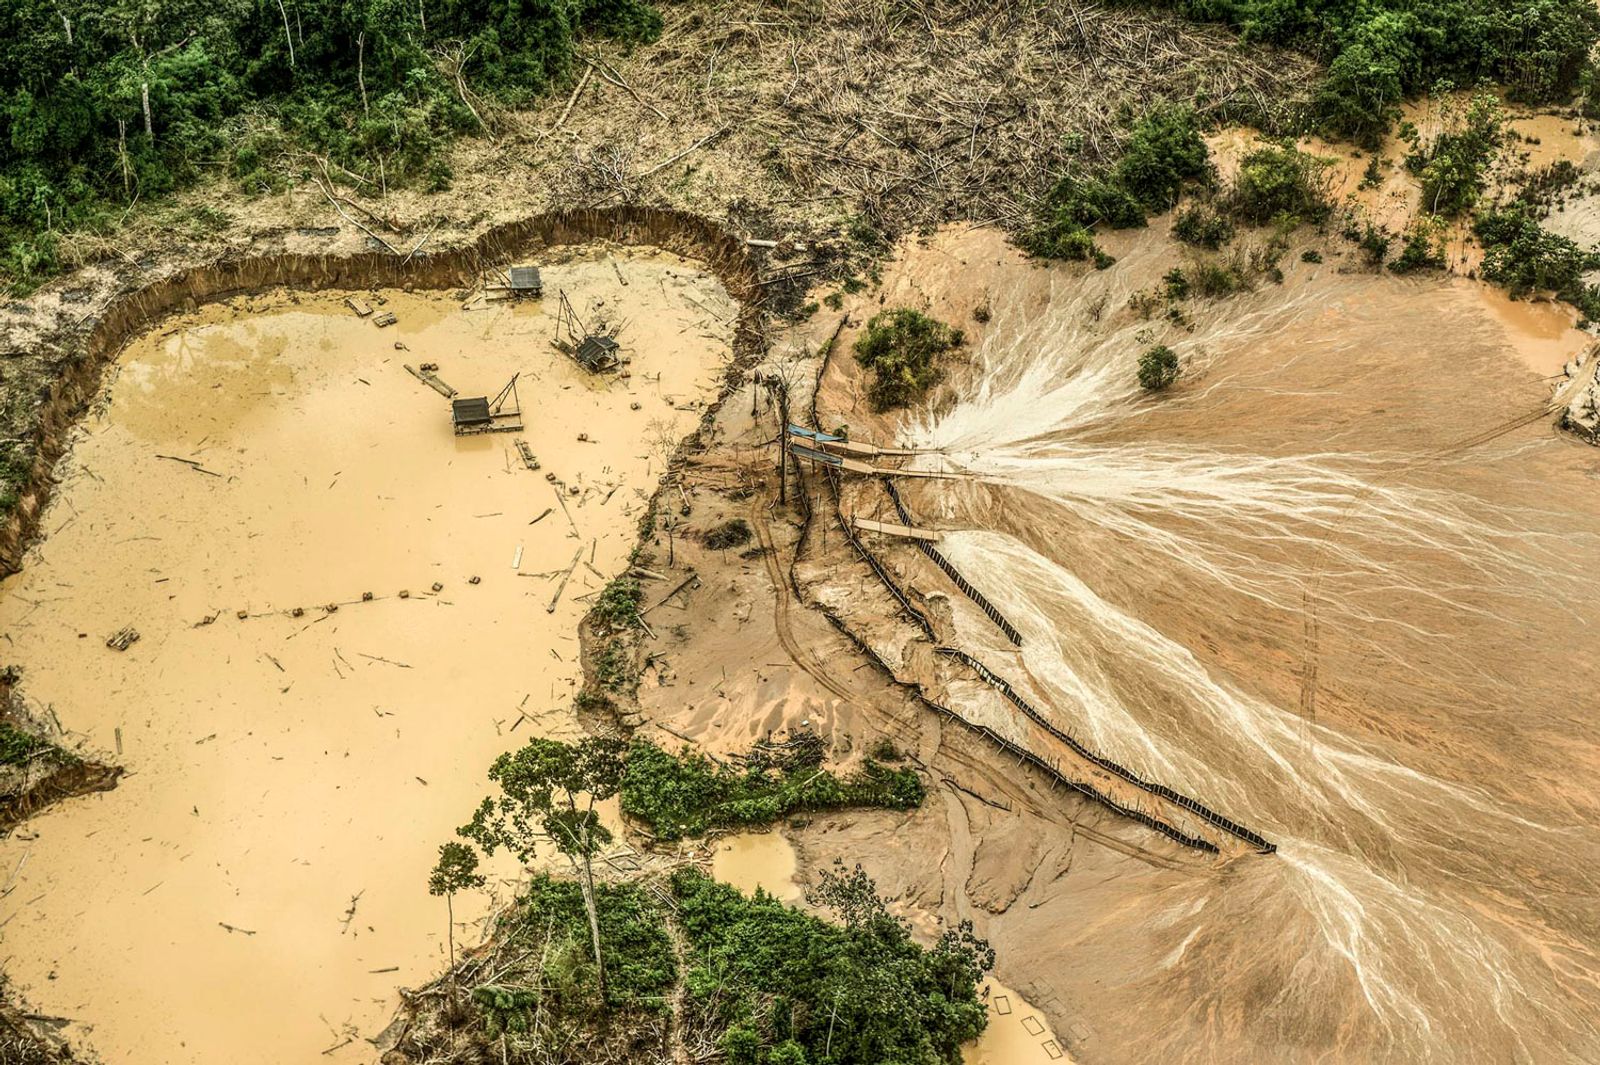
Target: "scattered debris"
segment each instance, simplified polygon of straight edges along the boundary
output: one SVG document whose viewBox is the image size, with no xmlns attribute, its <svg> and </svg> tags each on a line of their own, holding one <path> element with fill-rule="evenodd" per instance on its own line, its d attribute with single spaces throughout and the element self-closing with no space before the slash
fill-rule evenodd
<svg viewBox="0 0 1600 1065">
<path fill-rule="evenodd" d="M 133 643 L 140 639 L 140 633 L 130 626 L 125 626 L 110 636 L 106 641 L 106 646 L 119 651 L 124 651 Z"/>
<path fill-rule="evenodd" d="M 547 613 L 554 613 L 561 595 L 575 570 L 581 558 L 582 548 L 580 546 L 565 574 L 558 585 L 552 598 L 547 607 Z"/>
<path fill-rule="evenodd" d="M 415 377 L 448 399 L 453 399 L 457 394 L 456 390 L 438 378 L 435 372 L 437 368 L 435 364 L 423 364 L 423 368 L 419 370 L 405 363 L 404 368 Z"/>
<path fill-rule="evenodd" d="M 364 893 L 364 889 L 351 897 L 350 904 L 342 921 L 341 934 L 346 933 L 355 915 L 359 901 Z"/>
<path fill-rule="evenodd" d="M 381 328 L 393 325 L 397 322 L 397 317 L 394 312 L 386 311 L 373 318 L 373 324 L 378 327 Z"/>
<path fill-rule="evenodd" d="M 198 472 L 214 477 L 220 478 L 224 476 L 217 472 L 209 470 L 196 461 L 166 454 L 157 454 L 155 457 L 160 459 L 177 462 L 188 466 Z"/>
<path fill-rule="evenodd" d="M 540 470 L 540 464 L 525 439 L 518 438 L 514 443 L 525 467 L 532 471 Z"/>
<path fill-rule="evenodd" d="M 373 308 L 363 300 L 352 296 L 345 299 L 345 303 L 358 317 L 365 318 L 373 315 Z"/>
</svg>

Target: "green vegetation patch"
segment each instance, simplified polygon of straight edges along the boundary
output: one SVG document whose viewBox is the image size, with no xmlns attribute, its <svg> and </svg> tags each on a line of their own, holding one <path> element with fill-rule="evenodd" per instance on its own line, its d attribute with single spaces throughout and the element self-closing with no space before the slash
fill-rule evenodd
<svg viewBox="0 0 1600 1065">
<path fill-rule="evenodd" d="M 1546 231 L 1539 223 L 1537 210 L 1519 201 L 1507 206 L 1481 213 L 1475 221 L 1474 230 L 1485 250 L 1482 272 L 1484 277 L 1507 287 L 1513 297 L 1523 297 L 1539 291 L 1550 291 L 1580 309 L 1590 321 L 1600 320 L 1600 289 L 1583 281 L 1586 272 L 1600 268 L 1600 252 L 1583 249 L 1572 240 Z"/>
<path fill-rule="evenodd" d="M 51 749 L 52 745 L 36 736 L 23 731 L 4 721 L 0 721 L 0 765 L 23 765 L 43 751 Z"/>
<path fill-rule="evenodd" d="M 508 947 L 531 950 L 535 957 L 548 950 L 544 987 L 533 986 L 531 1002 L 502 993 L 508 989 L 489 985 L 473 989 L 474 1003 L 484 1011 L 491 1030 L 527 1031 L 526 1023 L 539 1005 L 568 1021 L 587 1021 L 600 1009 L 666 1012 L 666 993 L 676 981 L 677 966 L 656 898 L 635 884 L 595 883 L 596 905 L 606 970 L 605 993 L 602 998 L 591 951 L 587 914 L 579 883 L 542 874 L 532 878 L 514 907 L 501 918 L 501 931 Z"/>
<path fill-rule="evenodd" d="M 802 1065 L 807 1062 L 913 1065 L 951 1065 L 961 1060 L 960 1046 L 981 1034 L 988 1020 L 976 987 L 994 962 L 994 951 L 965 924 L 945 932 L 931 949 L 916 944 L 906 923 L 892 914 L 860 866 L 850 873 L 826 872 L 811 901 L 830 909 L 841 923 L 833 924 L 795 910 L 759 892 L 752 898 L 689 869 L 675 873 L 671 886 L 693 957 L 686 975 L 688 1019 L 693 1027 L 722 1031 L 720 1045 L 728 1065 Z"/>
<path fill-rule="evenodd" d="M 1487 80 L 1505 84 L 1510 99 L 1538 104 L 1567 98 L 1585 81 L 1590 50 L 1600 35 L 1600 11 L 1587 0 L 1370 0 L 1359 4 L 1332 0 L 1173 0 L 1171 6 L 1190 18 L 1224 22 L 1240 29 L 1248 40 L 1285 45 L 1316 54 L 1328 62 L 1328 71 L 1315 100 L 1316 118 L 1325 130 L 1375 146 L 1404 98 L 1432 89 L 1440 80 L 1471 86 Z"/>
<path fill-rule="evenodd" d="M 1143 226 L 1149 213 L 1171 209 L 1186 183 L 1210 184 L 1212 174 L 1208 153 L 1191 109 L 1169 105 L 1154 109 L 1134 125 L 1121 159 L 1107 175 L 1091 176 L 1069 168 L 1040 202 L 1036 224 L 1020 239 L 1025 250 L 1039 257 L 1072 260 L 1093 260 L 1098 268 L 1108 267 L 1113 260 L 1095 244 L 1093 229 L 1102 224 L 1118 230 Z"/>
<path fill-rule="evenodd" d="M 714 828 L 731 828 L 771 824 L 795 812 L 860 807 L 907 809 L 920 805 L 926 794 L 916 771 L 908 767 L 890 767 L 868 758 L 858 770 L 843 779 L 807 759 L 773 761 L 757 758 L 743 770 L 731 768 L 687 748 L 675 755 L 641 740 L 630 747 L 620 795 L 622 811 L 646 824 L 657 839 L 670 840 L 701 835 Z"/>
<path fill-rule="evenodd" d="M 1155 345 L 1144 351 L 1139 357 L 1137 369 L 1137 377 L 1140 387 L 1151 392 L 1160 391 L 1169 387 L 1176 381 L 1180 370 L 1178 357 L 1172 349 L 1164 345 Z"/>
<path fill-rule="evenodd" d="M 856 361 L 874 374 L 867 393 L 875 411 L 883 411 L 905 407 L 921 399 L 943 376 L 937 362 L 938 356 L 959 347 L 965 340 L 962 332 L 913 309 L 901 308 L 878 313 L 869 321 L 865 333 L 853 344 Z"/>
<path fill-rule="evenodd" d="M 1494 159 L 1504 138 L 1504 116 L 1497 99 L 1491 93 L 1481 92 L 1460 112 L 1447 104 L 1438 135 L 1425 144 L 1418 135 L 1412 134 L 1413 149 L 1406 161 L 1407 168 L 1419 177 L 1422 188 L 1422 206 L 1428 213 L 1448 218 L 1460 215 L 1476 203 L 1485 185 L 1487 169 Z"/>
<path fill-rule="evenodd" d="M 660 13 L 642 0 L 552 0 L 535 4 L 474 0 L 430 0 L 424 3 L 330 0 L 215 4 L 191 0 L 9 0 L 0 6 L 0 279 L 19 292 L 62 268 L 58 234 L 71 228 L 107 232 L 126 210 L 206 174 L 228 174 L 249 192 L 279 188 L 290 173 L 376 188 L 412 183 L 440 187 L 450 179 L 438 149 L 456 135 L 489 127 L 492 104 L 521 106 L 570 74 L 583 32 L 629 41 L 652 41 L 661 30 Z"/>
<path fill-rule="evenodd" d="M 612 629 L 621 629 L 634 626 L 638 620 L 638 609 L 643 600 L 644 593 L 637 580 L 628 576 L 621 576 L 609 582 L 598 597 L 593 611 L 596 618 L 600 623 Z"/>
<path fill-rule="evenodd" d="M 1328 218 L 1332 210 L 1326 186 L 1327 161 L 1298 150 L 1290 144 L 1275 144 L 1252 151 L 1241 160 L 1239 171 L 1225 199 L 1227 210 L 1243 222 L 1254 225 L 1274 224 L 1289 228 L 1304 223 L 1319 224 Z"/>
</svg>

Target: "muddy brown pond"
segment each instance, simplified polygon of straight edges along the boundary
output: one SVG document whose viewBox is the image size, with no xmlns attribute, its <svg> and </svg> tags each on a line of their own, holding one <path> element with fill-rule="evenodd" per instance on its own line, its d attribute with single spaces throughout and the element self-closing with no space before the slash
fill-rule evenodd
<svg viewBox="0 0 1600 1065">
<path fill-rule="evenodd" d="M 566 709 L 580 677 L 576 627 L 589 595 L 625 566 L 643 508 L 673 446 L 695 426 L 729 356 L 734 303 L 714 278 L 675 256 L 612 251 L 546 267 L 546 301 L 465 309 L 444 294 L 358 293 L 399 319 L 390 329 L 354 315 L 338 294 L 265 293 L 174 318 L 129 345 L 108 376 L 105 403 L 81 425 L 39 544 L 0 592 L 0 627 L 33 704 L 51 708 L 81 748 L 129 768 L 116 791 L 61 804 L 0 844 L 0 865 L 10 885 L 0 905 L 4 968 L 35 1011 L 67 1019 L 72 1041 L 118 1063 L 363 1061 L 397 1004 L 396 988 L 424 983 L 444 965 L 446 908 L 425 889 L 434 854 L 485 792 L 488 762 L 532 734 L 567 735 L 577 728 Z M 495 395 L 515 372 L 530 447 L 544 468 L 528 471 L 508 434 L 455 438 L 446 399 L 403 368 L 431 362 L 462 395 Z M 630 377 L 591 377 L 551 346 L 558 287 L 584 316 L 622 320 Z M 104 641 L 126 625 L 142 637 L 120 654 Z M 458 940 L 484 911 L 457 901 Z M 575 557 L 579 562 L 553 613 L 545 608 Z M 561 502 L 547 471 L 575 490 Z M 502 893 L 516 869 L 494 866 Z"/>
</svg>

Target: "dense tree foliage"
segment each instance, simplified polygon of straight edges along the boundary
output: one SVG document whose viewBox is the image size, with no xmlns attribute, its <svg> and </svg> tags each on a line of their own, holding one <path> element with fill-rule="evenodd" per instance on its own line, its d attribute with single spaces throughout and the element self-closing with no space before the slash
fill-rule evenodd
<svg viewBox="0 0 1600 1065">
<path fill-rule="evenodd" d="M 600 932 L 611 977 L 602 986 L 588 947 L 588 920 L 579 885 L 545 875 L 535 875 L 497 920 L 498 965 L 477 971 L 490 979 L 470 991 L 474 1023 L 461 1031 L 418 1032 L 427 1042 L 406 1049 L 438 1061 L 577 1062 L 596 1060 L 662 1060 L 668 1017 L 681 1002 L 676 1024 L 687 1043 L 717 1048 L 727 1065 L 958 1065 L 961 1045 L 981 1034 L 988 1018 L 977 988 L 994 963 L 994 952 L 965 922 L 944 932 L 927 948 L 915 941 L 906 922 L 892 915 L 872 880 L 859 868 L 824 872 L 811 901 L 837 918 L 834 922 L 800 911 L 760 891 L 749 897 L 690 868 L 679 868 L 665 889 L 638 883 L 599 884 Z M 681 934 L 682 960 L 673 949 L 674 924 Z"/>
<path fill-rule="evenodd" d="M 913 768 L 886 766 L 869 757 L 858 770 L 842 778 L 810 760 L 770 763 L 751 758 L 742 772 L 713 762 L 705 755 L 686 749 L 676 756 L 641 740 L 630 748 L 620 796 L 622 811 L 648 825 L 657 839 L 672 840 L 704 834 L 709 829 L 767 825 L 795 812 L 857 807 L 913 808 L 924 799 L 924 787 Z"/>
<path fill-rule="evenodd" d="M 94 227 L 131 205 L 205 173 L 233 174 L 250 189 L 280 182 L 285 154 L 303 151 L 325 156 L 343 179 L 394 184 L 418 180 L 442 185 L 450 175 L 434 150 L 443 138 L 481 126 L 484 99 L 517 104 L 539 93 L 572 67 L 577 36 L 585 30 L 636 41 L 657 35 L 661 17 L 645 0 L 89 0 L 9 0 L 0 6 L 0 272 L 21 280 L 47 273 L 55 266 L 53 234 L 70 227 Z"/>
<path fill-rule="evenodd" d="M 1412 150 L 1406 160 L 1407 167 L 1420 178 L 1422 189 L 1422 205 L 1427 214 L 1455 217 L 1475 205 L 1485 184 L 1487 171 L 1503 140 L 1504 115 L 1497 100 L 1491 93 L 1481 92 L 1463 109 L 1447 101 L 1438 132 L 1429 142 L 1412 132 Z"/>
<path fill-rule="evenodd" d="M 811 901 L 832 910 L 840 924 L 828 924 L 759 893 L 753 898 L 687 869 L 672 879 L 680 920 L 692 948 L 687 1007 L 701 1024 L 724 1032 L 720 1043 L 730 1065 L 772 1065 L 810 1062 L 831 1065 L 958 1065 L 961 1044 L 979 1036 L 987 1022 L 976 986 L 993 964 L 994 952 L 966 923 L 945 931 L 931 949 L 918 946 L 905 922 L 892 914 L 860 866 L 849 872 L 824 872 Z"/>
<path fill-rule="evenodd" d="M 1388 126 L 1397 104 L 1407 96 L 1431 89 L 1442 78 L 1464 86 L 1488 80 L 1504 84 L 1513 100 L 1539 103 L 1564 98 L 1578 88 L 1592 46 L 1600 34 L 1600 11 L 1588 0 L 1200 0 L 1173 0 L 1172 6 L 1191 18 L 1224 22 L 1241 29 L 1247 40 L 1265 41 L 1307 50 L 1328 60 L 1329 68 L 1316 100 L 1320 120 L 1332 132 L 1371 142 Z"/>
<path fill-rule="evenodd" d="M 1548 232 L 1539 223 L 1539 210 L 1520 201 L 1479 214 L 1473 229 L 1486 250 L 1482 270 L 1484 277 L 1507 287 L 1514 298 L 1547 291 L 1579 308 L 1590 321 L 1600 320 L 1600 287 L 1586 283 L 1585 274 L 1600 268 L 1600 252 L 1582 249 L 1571 239 Z"/>
</svg>

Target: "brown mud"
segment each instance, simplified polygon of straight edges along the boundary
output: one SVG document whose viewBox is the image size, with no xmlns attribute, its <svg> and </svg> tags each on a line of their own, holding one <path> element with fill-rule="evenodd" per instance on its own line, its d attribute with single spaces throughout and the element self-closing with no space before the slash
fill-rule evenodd
<svg viewBox="0 0 1600 1065">
<path fill-rule="evenodd" d="M 391 1007 L 386 990 L 437 968 L 423 867 L 431 850 L 415 829 L 429 820 L 443 839 L 475 799 L 484 766 L 525 720 L 561 730 L 550 714 L 578 683 L 575 624 L 600 577 L 624 568 L 639 516 L 677 442 L 716 410 L 716 352 L 749 351 L 752 315 L 691 266 L 618 249 L 547 272 L 587 317 L 633 318 L 622 335 L 640 346 L 627 382 L 601 392 L 549 345 L 550 315 L 519 306 L 467 311 L 433 296 L 359 293 L 399 314 L 400 325 L 381 331 L 330 299 L 294 296 L 288 301 L 250 299 L 177 318 L 121 356 L 111 394 L 63 467 L 72 486 L 42 506 L 51 482 L 39 480 L 9 534 L 14 545 L 47 513 L 53 535 L 7 585 L 8 630 L 28 671 L 28 698 L 53 702 L 85 742 L 140 769 L 107 801 L 59 808 L 4 844 L 22 859 L 6 917 L 8 947 L 37 933 L 48 943 L 7 963 L 33 1002 L 69 1003 L 75 1043 L 113 1051 L 118 1060 L 236 1060 L 241 1040 L 271 1060 L 333 1048 L 356 1059 Z M 707 226 L 657 211 L 567 214 L 518 228 L 519 247 L 602 237 L 674 245 L 720 264 L 736 291 L 749 292 L 742 249 Z M 445 401 L 400 368 L 432 360 L 456 387 L 493 395 L 515 369 L 539 473 L 526 472 L 504 436 L 452 440 Z M 113 310 L 113 326 L 130 329 L 167 306 L 283 279 L 335 285 L 352 265 L 334 258 L 233 264 L 176 280 L 161 292 L 134 294 Z M 90 399 L 94 365 L 119 350 L 105 324 L 87 337 L 71 374 L 50 396 L 46 453 L 66 451 L 72 409 Z M 62 835 L 127 841 L 123 874 L 151 880 L 142 895 L 94 873 L 105 860 L 63 845 Z M 443 284 L 469 277 L 478 249 L 417 266 L 409 282 Z M 350 862 L 413 874 L 375 885 L 313 887 Z M 557 613 L 526 609 L 548 600 L 570 553 L 538 546 L 551 537 L 583 549 Z M 313 708 L 347 703 L 346 678 L 368 689 L 371 721 L 335 721 Z M 350 760 L 373 739 L 335 734 L 392 727 L 400 760 Z M 243 715 L 257 726 L 223 739 L 249 688 L 279 701 Z M 121 654 L 100 642 L 132 617 L 146 637 Z M 170 1012 L 174 979 L 207 1009 Z M 570 487 L 569 509 L 585 536 L 573 540 L 555 494 Z M 373 829 L 395 860 L 363 861 Z M 281 779 L 290 764 L 322 781 L 307 789 Z M 449 668 L 419 686 L 416 666 L 449 660 Z M 132 966 L 106 995 L 106 973 L 119 957 Z M 53 557 L 76 557 L 75 576 L 54 575 Z M 351 787 L 353 768 L 394 779 Z M 142 977 L 167 952 L 165 986 Z M 180 937 L 163 932 L 165 916 L 193 922 Z M 235 993 L 245 970 L 259 989 L 254 1001 Z M 164 668 L 197 655 L 217 669 Z M 108 894 L 88 908 L 74 883 Z M 459 478 L 476 466 L 479 488 L 467 492 Z M 293 657 L 313 673 L 295 689 Z M 298 891 L 276 869 L 300 866 Z M 422 626 L 414 610 L 445 608 Z M 126 824 L 71 826 L 84 817 Z M 319 950 L 317 961 L 277 952 Z M 286 1007 L 261 1010 L 260 992 Z M 378 536 L 398 520 L 409 533 Z M 283 732 L 286 705 L 300 723 Z"/>
</svg>

